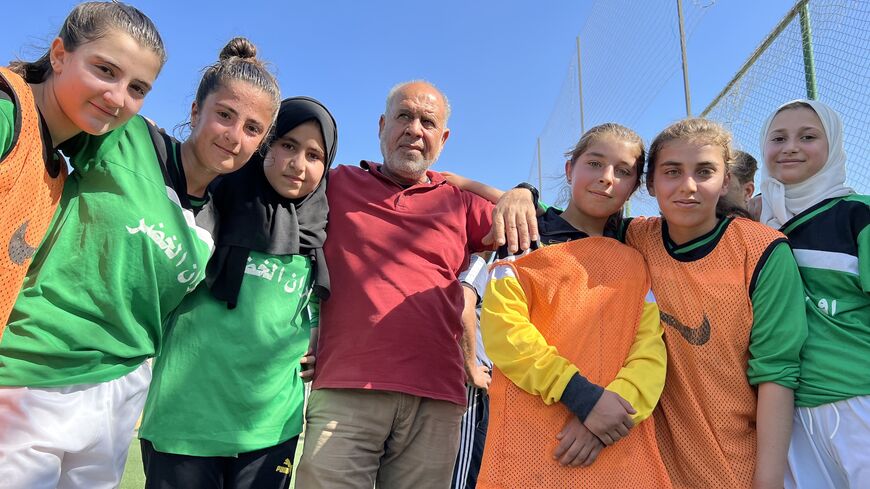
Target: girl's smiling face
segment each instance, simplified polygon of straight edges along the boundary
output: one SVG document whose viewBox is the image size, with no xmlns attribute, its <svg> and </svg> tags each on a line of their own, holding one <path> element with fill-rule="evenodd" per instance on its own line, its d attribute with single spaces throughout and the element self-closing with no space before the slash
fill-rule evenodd
<svg viewBox="0 0 870 489">
<path fill-rule="evenodd" d="M 716 214 L 716 206 L 719 199 L 727 193 L 729 180 L 724 159 L 723 149 L 716 145 L 677 139 L 664 144 L 658 154 L 654 166 L 653 192 L 657 200 L 662 213 L 667 222 L 671 239 L 680 245 L 705 234 L 713 229 L 718 221 Z"/>
<path fill-rule="evenodd" d="M 142 46 L 129 35 L 116 29 L 97 39 L 84 43 L 72 51 L 67 50 L 60 38 L 55 39 L 51 46 L 52 74 L 50 80 L 59 107 L 65 119 L 55 127 L 62 126 L 60 139 L 71 137 L 81 131 L 95 135 L 103 134 L 125 123 L 139 111 L 162 66 L 161 57 L 148 48 Z"/>
<path fill-rule="evenodd" d="M 285 198 L 294 199 L 304 197 L 313 191 L 321 180 L 325 171 L 325 146 L 320 126 L 317 122 L 312 120 L 300 124 L 276 139 L 270 144 L 269 151 L 264 161 L 264 172 L 269 183 L 278 194 Z"/>
<path fill-rule="evenodd" d="M 233 81 L 220 86 L 206 97 L 201 106 L 194 102 L 191 112 L 191 134 L 186 144 L 190 144 L 202 171 L 212 175 L 229 173 L 242 167 L 259 147 L 268 131 L 274 116 L 274 105 L 270 96 L 259 88 L 249 83 L 238 81 Z"/>
<path fill-rule="evenodd" d="M 801 183 L 820 171 L 827 161 L 829 148 L 827 137 L 820 119 L 814 110 L 804 107 L 784 109 L 774 117 L 768 129 L 763 149 L 766 168 L 771 177 L 787 185 Z"/>
<path fill-rule="evenodd" d="M 566 161 L 566 176 L 571 188 L 571 200 L 569 205 L 576 207 L 581 213 L 592 218 L 605 219 L 620 210 L 635 188 L 638 180 L 637 170 L 635 166 L 641 149 L 635 144 L 610 135 L 603 135 L 589 145 L 587 149 L 574 160 Z"/>
</svg>

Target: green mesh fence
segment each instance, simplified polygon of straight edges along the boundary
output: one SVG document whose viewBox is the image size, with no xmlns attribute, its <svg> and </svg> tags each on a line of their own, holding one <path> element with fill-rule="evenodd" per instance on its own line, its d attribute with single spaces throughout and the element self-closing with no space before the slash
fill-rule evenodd
<svg viewBox="0 0 870 489">
<path fill-rule="evenodd" d="M 649 0 L 642 2 L 626 0 L 600 0 L 595 2 L 579 34 L 582 75 L 584 130 L 605 122 L 616 121 L 631 128 L 644 115 L 658 94 L 672 78 L 680 76 L 681 62 L 676 2 L 672 0 Z M 564 204 L 567 196 L 564 192 L 564 153 L 572 148 L 582 133 L 580 111 L 580 88 L 578 73 L 578 58 L 576 52 L 568 62 L 566 73 L 552 112 L 540 136 L 540 160 L 542 164 L 542 194 L 544 201 Z M 689 37 L 712 3 L 684 0 L 683 7 L 686 30 Z M 537 153 L 530 162 L 530 181 L 537 182 Z"/>
<path fill-rule="evenodd" d="M 805 28 L 801 27 L 802 1 L 784 18 L 781 32 L 771 39 L 769 46 L 762 45 L 756 55 L 750 58 L 732 82 L 702 114 L 729 127 L 733 133 L 738 147 L 752 154 L 761 162 L 760 131 L 768 115 L 780 105 L 788 100 L 808 97 L 808 78 L 815 78 L 816 98 L 832 106 L 844 120 L 844 135 L 847 157 L 847 183 L 860 193 L 870 193 L 870 165 L 867 154 L 870 149 L 870 1 L 812 0 L 806 3 Z"/>
<path fill-rule="evenodd" d="M 782 23 L 771 26 L 766 38 L 720 93 L 705 100 L 693 98 L 694 112 L 723 123 L 733 131 L 737 146 L 762 160 L 759 145 L 760 126 L 775 107 L 791 99 L 807 97 L 805 46 L 811 45 L 817 98 L 833 106 L 844 118 L 849 184 L 862 193 L 870 193 L 870 163 L 864 153 L 870 150 L 870 27 L 870 0 L 800 0 L 790 9 L 784 7 Z M 641 2 L 622 0 L 597 0 L 579 34 L 582 65 L 583 112 L 585 129 L 604 122 L 615 121 L 637 129 L 648 143 L 656 132 L 675 120 L 674 114 L 664 115 L 660 105 L 663 92 L 671 107 L 684 107 L 682 89 L 672 90 L 682 79 L 676 2 L 672 0 L 652 0 Z M 534 147 L 529 173 L 530 181 L 537 182 L 540 164 L 543 201 L 564 204 L 564 152 L 571 148 L 582 132 L 577 54 L 567 61 L 566 74 L 552 112 Z M 692 48 L 692 35 L 705 17 L 714 16 L 720 5 L 711 0 L 701 1 L 682 0 L 688 46 Z M 630 215 L 657 215 L 658 206 L 642 187 L 630 201 Z M 804 44 L 799 12 L 805 4 L 810 36 L 809 42 Z M 690 56 L 690 81 L 693 75 Z"/>
</svg>

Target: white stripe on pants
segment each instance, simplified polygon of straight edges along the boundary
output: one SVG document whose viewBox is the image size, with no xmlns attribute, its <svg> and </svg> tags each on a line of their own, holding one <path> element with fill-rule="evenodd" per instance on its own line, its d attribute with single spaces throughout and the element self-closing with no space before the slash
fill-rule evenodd
<svg viewBox="0 0 870 489">
<path fill-rule="evenodd" d="M 870 396 L 862 396 L 810 408 L 804 407 L 795 407 L 793 430 L 788 456 L 789 467 L 786 473 L 785 488 L 790 489 L 843 489 L 870 488 Z"/>
<path fill-rule="evenodd" d="M 117 487 L 122 476 L 135 424 L 143 408 L 151 378 L 151 368 L 146 362 L 122 378 L 106 382 L 57 388 L 0 387 L 0 489 L 108 489 Z"/>
<path fill-rule="evenodd" d="M 473 386 L 467 386 L 467 408 L 461 419 L 460 432 L 460 441 L 453 481 L 451 486 L 455 489 L 463 489 L 467 478 L 473 452 L 476 428 L 477 428 L 477 417 L 478 403 L 477 388 Z"/>
</svg>

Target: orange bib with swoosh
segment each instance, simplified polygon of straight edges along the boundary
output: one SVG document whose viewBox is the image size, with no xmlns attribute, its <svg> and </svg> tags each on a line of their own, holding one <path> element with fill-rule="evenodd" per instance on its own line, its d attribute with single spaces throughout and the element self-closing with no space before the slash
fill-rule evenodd
<svg viewBox="0 0 870 489">
<path fill-rule="evenodd" d="M 592 382 L 604 386 L 613 381 L 628 356 L 635 339 L 650 284 L 643 258 L 634 250 L 610 238 L 590 237 L 565 243 L 550 245 L 510 263 L 526 297 L 530 319 L 551 346 L 578 367 L 580 372 Z M 634 427 L 626 437 L 601 451 L 596 461 L 589 467 L 562 467 L 551 457 L 559 441 L 555 437 L 574 415 L 562 404 L 545 405 L 541 398 L 523 391 L 509 380 L 496 368 L 490 390 L 490 420 L 477 487 L 481 489 L 629 487 L 639 489 L 666 489 L 670 487 L 667 474 L 656 446 L 653 419 L 649 418 Z"/>
<path fill-rule="evenodd" d="M 786 238 L 781 233 L 755 222 L 740 218 L 734 219 L 720 235 L 714 249 L 701 258 L 683 261 L 672 256 L 664 246 L 661 218 L 635 218 L 630 222 L 626 241 L 645 256 L 650 272 L 653 292 L 660 310 L 668 354 L 667 374 L 664 391 L 654 414 L 658 446 L 675 488 L 725 487 L 738 489 L 751 487 L 756 455 L 756 392 L 747 379 L 750 337 L 753 320 L 751 294 L 759 261 L 778 242 Z"/>
<path fill-rule="evenodd" d="M 46 168 L 46 158 L 51 156 L 45 152 L 39 115 L 31 88 L 21 77 L 5 68 L 0 68 L 0 83 L 11 94 L 15 107 L 15 122 L 13 143 L 7 152 L 0 156 L 0 321 L 0 338 L 4 330 L 35 250 L 40 244 L 48 229 L 61 196 L 67 166 L 61 162 L 59 175 L 52 177 Z"/>
</svg>

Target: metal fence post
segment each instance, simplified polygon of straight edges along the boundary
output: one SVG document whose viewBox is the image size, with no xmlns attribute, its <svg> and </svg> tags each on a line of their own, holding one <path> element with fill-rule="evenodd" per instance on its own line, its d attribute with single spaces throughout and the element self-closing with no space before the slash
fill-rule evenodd
<svg viewBox="0 0 870 489">
<path fill-rule="evenodd" d="M 582 72 L 581 57 L 580 38 L 578 35 L 576 39 L 577 55 L 578 85 L 579 89 L 579 99 L 580 121 L 581 134 L 585 133 L 585 127 L 584 106 L 583 95 Z"/>
<path fill-rule="evenodd" d="M 680 39 L 682 60 L 682 64 L 686 112 L 687 117 L 691 117 L 691 106 L 689 86 L 685 35 L 683 14 L 682 5 L 682 0 L 677 0 L 677 5 Z"/>
<path fill-rule="evenodd" d="M 818 95 L 815 72 L 811 25 L 810 26 L 809 10 L 808 3 L 804 3 L 799 12 L 802 39 L 807 97 L 811 100 L 818 100 Z"/>
<path fill-rule="evenodd" d="M 540 136 L 537 139 L 537 148 L 538 178 L 539 200 L 543 202 L 543 197 L 544 189 L 542 181 L 542 166 L 541 151 L 541 147 Z"/>
</svg>

